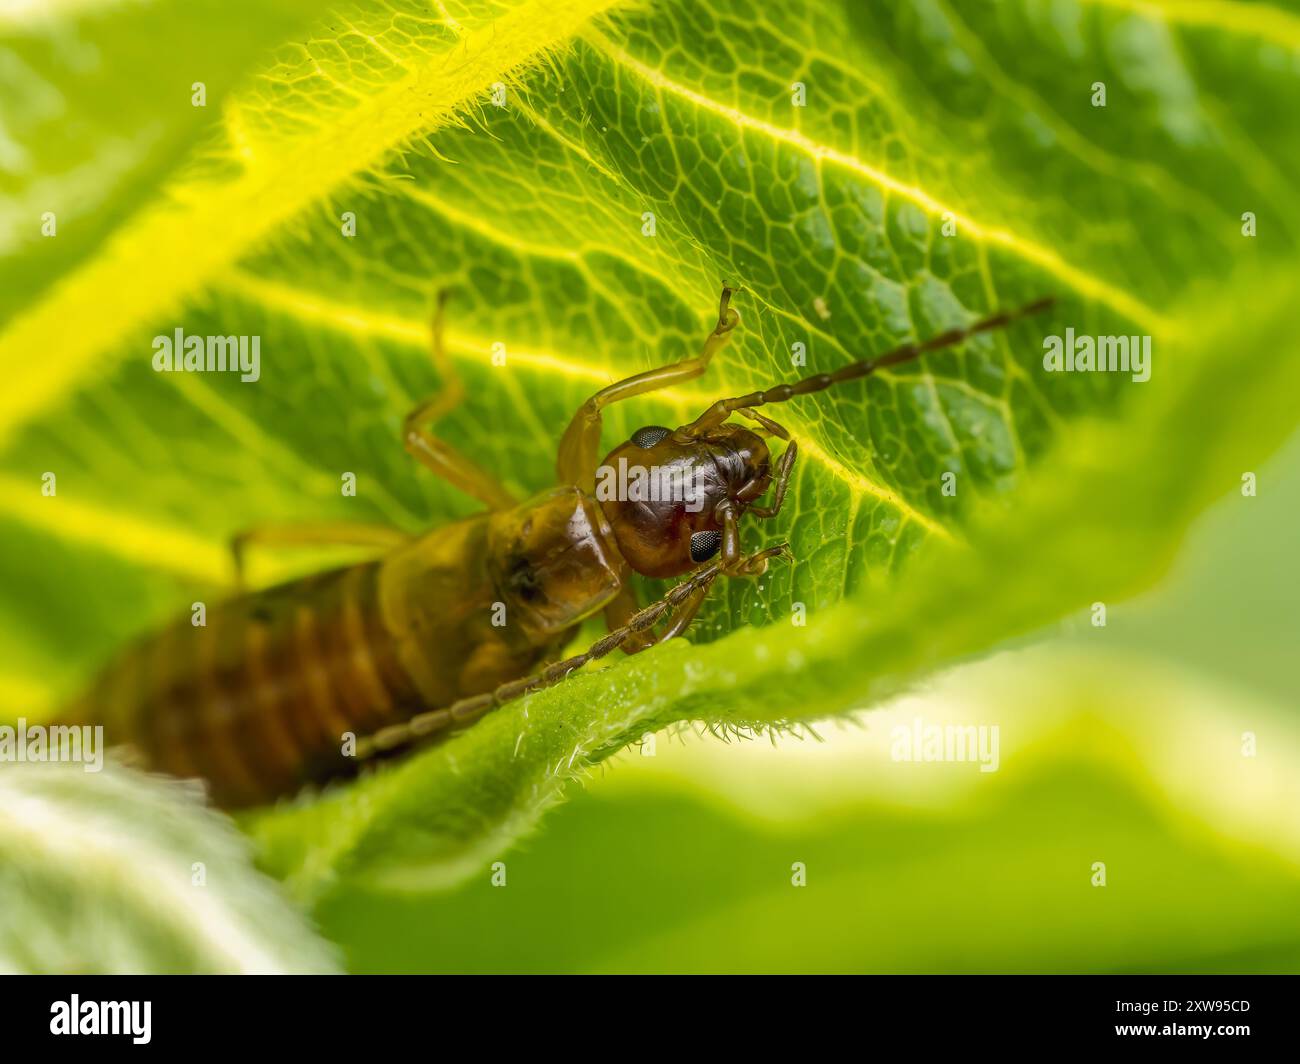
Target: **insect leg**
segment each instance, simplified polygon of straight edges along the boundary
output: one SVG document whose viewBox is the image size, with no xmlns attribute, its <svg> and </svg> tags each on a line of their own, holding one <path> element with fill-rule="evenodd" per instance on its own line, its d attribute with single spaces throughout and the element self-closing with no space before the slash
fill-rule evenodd
<svg viewBox="0 0 1300 1064">
<path fill-rule="evenodd" d="M 761 576 L 766 572 L 769 559 L 776 557 L 792 557 L 787 544 L 761 550 L 746 556 L 740 550 L 739 515 L 734 505 L 725 501 L 718 509 L 723 521 L 722 544 L 718 564 L 722 572 L 729 576 L 740 577 Z"/>
<path fill-rule="evenodd" d="M 254 544 L 266 546 L 369 546 L 384 549 L 389 549 L 408 543 L 410 536 L 389 526 L 339 522 L 261 526 L 240 532 L 231 537 L 229 545 L 234 569 L 236 586 L 242 590 L 245 585 L 245 565 L 247 548 Z"/>
<path fill-rule="evenodd" d="M 444 383 L 441 390 L 420 403 L 406 415 L 403 424 L 403 438 L 406 449 L 426 467 L 459 489 L 483 502 L 492 510 L 512 507 L 516 501 L 496 480 L 447 443 L 433 436 L 428 426 L 458 405 L 464 397 L 464 386 L 445 351 L 444 330 L 446 291 L 441 291 L 436 298 L 432 327 L 432 358 Z"/>
<path fill-rule="evenodd" d="M 772 503 L 767 506 L 751 506 L 747 512 L 758 518 L 764 519 L 776 516 L 780 511 L 786 496 L 798 451 L 798 444 L 792 440 L 783 453 L 777 467 Z"/>
<path fill-rule="evenodd" d="M 610 404 L 686 381 L 702 375 L 713 357 L 725 346 L 740 320 L 739 313 L 728 306 L 734 290 L 724 284 L 721 294 L 718 321 L 699 354 L 681 361 L 640 373 L 610 385 L 591 396 L 575 413 L 561 440 L 558 453 L 557 469 L 561 484 L 578 486 L 588 491 L 594 490 L 596 467 L 599 457 L 603 409 Z"/>
<path fill-rule="evenodd" d="M 634 636 L 650 629 L 662 619 L 703 594 L 724 569 L 721 560 L 707 564 L 670 590 L 664 598 L 634 614 L 627 623 L 596 642 L 585 652 L 553 664 L 533 676 L 503 684 L 491 692 L 460 700 L 448 707 L 416 715 L 406 722 L 385 728 L 357 741 L 356 758 L 363 760 L 387 754 L 444 731 L 466 727 L 493 709 L 529 693 L 556 685 L 574 671 L 591 661 L 605 656 Z M 767 559 L 790 554 L 786 544 L 780 544 L 757 552 L 744 561 L 765 566 Z"/>
<path fill-rule="evenodd" d="M 771 435 L 788 442 L 791 438 L 788 430 L 778 423 L 753 409 L 741 407 L 736 412 L 740 415 L 756 422 Z"/>
<path fill-rule="evenodd" d="M 788 445 L 777 465 L 773 500 L 770 506 L 749 506 L 745 512 L 755 517 L 765 519 L 775 516 L 780 510 L 785 498 L 798 451 L 797 443 L 791 439 L 790 432 L 778 423 L 754 410 L 747 408 L 739 408 L 737 413 L 760 424 L 767 433 L 780 439 L 787 441 Z"/>
</svg>

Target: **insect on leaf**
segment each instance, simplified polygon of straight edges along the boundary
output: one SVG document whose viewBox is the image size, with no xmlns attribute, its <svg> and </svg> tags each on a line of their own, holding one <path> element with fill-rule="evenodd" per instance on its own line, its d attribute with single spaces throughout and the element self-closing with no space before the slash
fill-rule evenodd
<svg viewBox="0 0 1300 1064">
<path fill-rule="evenodd" d="M 400 446 L 401 417 L 439 384 L 428 353 L 431 294 L 449 288 L 448 343 L 468 394 L 437 430 L 521 496 L 553 483 L 556 443 L 569 416 L 597 387 L 699 351 L 726 279 L 744 324 L 703 379 L 609 408 L 605 440 L 610 447 L 644 425 L 681 425 L 715 399 L 819 372 L 1050 295 L 1053 313 L 778 409 L 801 451 L 790 495 L 777 521 L 744 525 L 747 549 L 788 539 L 795 559 L 755 581 L 720 582 L 690 637 L 501 709 L 459 737 L 374 777 L 264 813 L 251 824 L 268 866 L 310 897 L 354 879 L 422 889 L 458 881 L 529 832 L 582 771 L 653 729 L 677 722 L 774 726 L 860 709 L 933 670 L 1145 585 L 1167 565 L 1189 520 L 1282 438 L 1295 421 L 1285 310 L 1296 289 L 1294 175 L 1300 168 L 1294 115 L 1264 103 L 1296 95 L 1297 21 L 1259 5 L 838 3 L 344 2 L 308 32 L 289 32 L 276 60 L 232 64 L 198 149 L 130 167 L 102 202 L 122 215 L 104 235 L 54 252 L 28 228 L 6 248 L 5 273 L 38 263 L 42 284 L 0 309 L 3 571 L 1 689 L 16 710 L 57 704 L 138 631 L 230 590 L 229 535 L 273 521 L 374 521 L 416 532 L 476 507 L 417 468 Z M 151 342 L 174 331 L 260 337 L 260 378 L 153 372 Z M 1043 338 L 1081 335 L 1150 342 L 1149 374 L 1048 370 Z M 66 18 L 106 42 L 130 24 L 126 8 Z M 27 94 L 69 76 L 51 59 L 24 64 Z M 67 160 L 33 158 L 22 191 L 32 201 L 45 176 Z M 185 54 L 157 56 L 187 89 L 196 78 Z M 131 112 L 97 131 L 101 150 L 128 135 Z M 1230 82 L 1247 106 L 1224 110 L 1215 87 Z M 58 472 L 57 498 L 38 491 L 48 470 Z"/>
</svg>

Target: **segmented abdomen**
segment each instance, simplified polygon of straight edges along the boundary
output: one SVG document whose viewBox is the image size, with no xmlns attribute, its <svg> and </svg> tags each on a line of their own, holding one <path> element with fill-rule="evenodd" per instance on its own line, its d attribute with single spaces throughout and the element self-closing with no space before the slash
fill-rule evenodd
<svg viewBox="0 0 1300 1064">
<path fill-rule="evenodd" d="M 256 805 L 348 770 L 350 763 L 342 750 L 345 733 L 363 735 L 427 708 L 399 660 L 378 608 L 378 562 L 329 572 L 225 602 L 208 610 L 205 625 L 196 626 L 188 616 L 132 648 L 111 665 L 68 719 L 103 724 L 108 745 L 129 744 L 143 754 L 149 768 L 184 777 L 208 779 L 215 802 L 228 807 Z"/>
</svg>

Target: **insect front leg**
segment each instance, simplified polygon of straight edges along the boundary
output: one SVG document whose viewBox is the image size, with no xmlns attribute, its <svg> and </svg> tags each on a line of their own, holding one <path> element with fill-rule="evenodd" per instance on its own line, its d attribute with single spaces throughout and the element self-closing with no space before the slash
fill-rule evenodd
<svg viewBox="0 0 1300 1064">
<path fill-rule="evenodd" d="M 788 431 L 778 423 L 751 409 L 743 408 L 736 412 L 757 422 L 771 434 L 787 442 L 787 446 L 778 463 L 775 477 L 772 503 L 767 506 L 750 506 L 746 512 L 757 518 L 766 519 L 776 516 L 780 511 L 786 496 L 798 452 L 797 442 L 792 440 Z"/>
<path fill-rule="evenodd" d="M 720 569 L 724 574 L 734 577 L 752 577 L 761 576 L 766 572 L 769 560 L 777 556 L 792 557 L 787 544 L 782 544 L 746 555 L 741 552 L 739 529 L 739 515 L 735 506 L 728 501 L 718 508 L 723 522 L 722 543 L 719 562 Z"/>
<path fill-rule="evenodd" d="M 593 492 L 600 447 L 603 409 L 610 404 L 687 381 L 703 374 L 714 356 L 725 346 L 740 320 L 738 312 L 728 306 L 734 289 L 724 285 L 720 299 L 718 321 L 699 354 L 681 361 L 640 373 L 610 385 L 594 394 L 575 413 L 560 442 L 557 465 L 560 482 Z"/>
<path fill-rule="evenodd" d="M 446 291 L 441 291 L 436 297 L 432 328 L 432 359 L 443 381 L 443 388 L 420 403 L 406 415 L 403 424 L 403 438 L 406 449 L 427 468 L 459 489 L 483 502 L 491 509 L 507 509 L 518 501 L 496 480 L 446 442 L 438 439 L 429 431 L 429 425 L 456 407 L 464 398 L 464 386 L 446 353 L 444 339 Z"/>
</svg>

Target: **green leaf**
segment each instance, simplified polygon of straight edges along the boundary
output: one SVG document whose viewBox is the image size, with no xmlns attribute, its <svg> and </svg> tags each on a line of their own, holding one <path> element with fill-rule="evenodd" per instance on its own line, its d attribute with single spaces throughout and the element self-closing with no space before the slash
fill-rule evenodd
<svg viewBox="0 0 1300 1064">
<path fill-rule="evenodd" d="M 77 765 L 40 763 L 4 766 L 0 780 L 0 971 L 15 973 L 161 973 L 332 972 L 338 967 L 329 947 L 319 940 L 274 884 L 252 868 L 248 842 L 226 818 L 204 807 L 198 788 L 108 765 L 94 774 Z"/>
<path fill-rule="evenodd" d="M 507 855 L 504 884 L 486 869 L 448 893 L 403 895 L 352 885 L 320 906 L 321 925 L 345 952 L 349 971 L 528 972 L 952 972 L 1295 971 L 1300 964 L 1300 828 L 1293 814 L 1299 793 L 1300 728 L 1286 703 L 1264 703 L 1205 677 L 1096 647 L 1049 645 L 952 670 L 925 691 L 879 708 L 853 729 L 826 728 L 823 741 L 733 742 L 659 736 L 653 758 L 631 751 L 548 820 L 545 836 Z M 1000 729 L 995 772 L 976 764 L 894 760 L 896 729 L 910 736 L 918 718 L 927 726 L 986 724 Z M 1269 737 L 1262 758 L 1241 757 L 1241 728 L 1246 721 Z M 1105 889 L 1094 886 L 1097 861 L 1106 865 Z M 793 885 L 798 861 L 805 886 Z"/>
<path fill-rule="evenodd" d="M 701 382 L 611 409 L 609 444 L 640 424 L 686 419 L 713 399 L 814 372 L 1052 293 L 1056 313 L 854 385 L 773 409 L 800 442 L 801 465 L 779 521 L 746 527 L 747 545 L 789 539 L 796 564 L 720 590 L 692 633 L 697 645 L 672 645 L 497 712 L 460 738 L 360 784 L 272 812 L 255 824 L 267 864 L 310 896 L 348 879 L 420 886 L 453 882 L 528 832 L 574 774 L 652 728 L 693 717 L 715 724 L 778 724 L 842 712 L 1093 602 L 1130 593 L 1161 571 L 1191 517 L 1279 441 L 1293 421 L 1286 310 L 1297 280 L 1291 180 L 1300 157 L 1293 113 L 1270 103 L 1296 94 L 1297 19 L 1269 5 L 814 4 L 704 6 L 683 2 L 644 5 L 458 4 L 443 20 L 416 2 L 348 4 L 226 104 L 197 157 L 28 307 L 0 316 L 1 393 L 4 681 L 17 706 L 57 700 L 126 639 L 229 579 L 222 547 L 232 531 L 277 520 L 383 520 L 412 531 L 473 509 L 413 466 L 397 443 L 401 416 L 438 383 L 427 356 L 427 309 L 434 288 L 452 287 L 450 342 L 471 398 L 438 428 L 522 495 L 551 483 L 555 443 L 569 414 L 595 387 L 699 348 L 723 277 L 742 285 L 743 332 Z M 180 325 L 188 332 L 262 336 L 261 382 L 152 373 L 150 337 Z M 1043 334 L 1153 335 L 1152 379 L 1043 372 Z M 43 471 L 59 472 L 58 500 L 39 497 Z M 358 498 L 339 497 L 340 472 L 358 474 Z M 807 606 L 806 628 L 787 621 L 794 602 Z M 342 212 L 356 214 L 356 237 L 340 234 Z M 1257 216 L 1258 237 L 1241 235 L 1245 211 Z M 1093 107 L 1094 82 L 1107 84 L 1106 107 Z M 1240 107 L 1216 102 L 1228 80 Z"/>
</svg>

